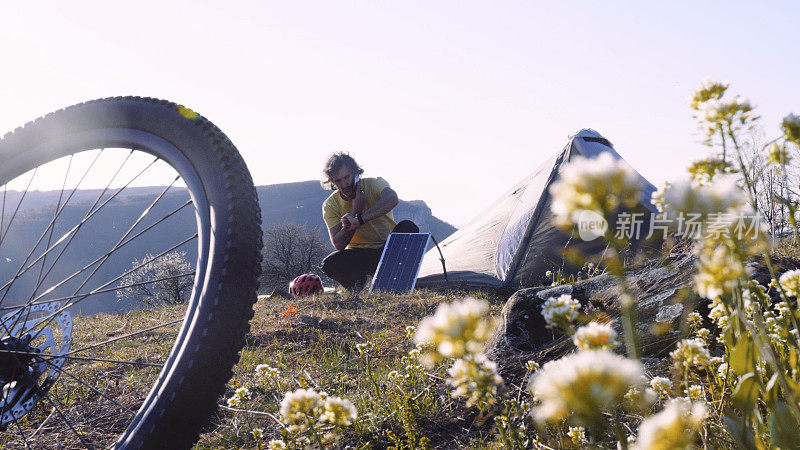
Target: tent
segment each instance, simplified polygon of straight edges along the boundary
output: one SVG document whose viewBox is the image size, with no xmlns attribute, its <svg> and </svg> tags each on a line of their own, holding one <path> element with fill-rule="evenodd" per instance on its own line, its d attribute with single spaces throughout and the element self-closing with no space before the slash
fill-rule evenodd
<svg viewBox="0 0 800 450">
<path fill-rule="evenodd" d="M 610 142 L 594 130 L 583 129 L 571 137 L 564 149 L 548 158 L 545 162 L 464 227 L 460 229 L 439 244 L 446 265 L 447 281 L 450 286 L 513 288 L 543 284 L 547 270 L 572 267 L 563 261 L 562 250 L 565 246 L 576 247 L 586 254 L 601 252 L 606 247 L 602 238 L 587 242 L 562 232 L 551 223 L 549 186 L 556 180 L 562 167 L 577 154 L 591 159 L 604 152 L 621 159 Z M 417 286 L 422 287 L 445 286 L 445 278 L 439 252 L 435 247 L 427 252 L 421 265 Z M 644 183 L 641 195 L 641 211 L 647 213 L 656 212 L 649 199 L 656 188 L 638 173 Z"/>
</svg>

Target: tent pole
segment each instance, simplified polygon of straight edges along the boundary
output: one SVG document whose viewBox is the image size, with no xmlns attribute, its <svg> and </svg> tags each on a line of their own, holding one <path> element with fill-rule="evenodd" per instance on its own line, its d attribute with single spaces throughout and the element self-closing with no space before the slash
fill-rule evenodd
<svg viewBox="0 0 800 450">
<path fill-rule="evenodd" d="M 434 238 L 432 234 L 430 236 L 434 243 L 440 255 L 440 261 L 442 265 L 445 282 L 446 286 L 449 287 L 449 283 L 445 264 L 445 260 L 442 253 L 437 240 Z"/>
</svg>

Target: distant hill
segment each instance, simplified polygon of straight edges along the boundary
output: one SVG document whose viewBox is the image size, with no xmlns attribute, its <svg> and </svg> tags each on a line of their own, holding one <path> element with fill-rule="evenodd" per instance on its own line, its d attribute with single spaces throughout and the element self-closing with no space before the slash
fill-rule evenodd
<svg viewBox="0 0 800 450">
<path fill-rule="evenodd" d="M 322 203 L 333 191 L 323 189 L 318 181 L 304 181 L 291 183 L 277 184 L 257 187 L 259 201 L 262 211 L 262 219 L 265 226 L 273 223 L 290 222 L 305 224 L 310 228 L 319 230 L 324 236 L 327 242 L 327 231 L 322 216 Z M 457 230 L 455 227 L 435 217 L 423 200 L 406 201 L 402 199 L 392 213 L 396 221 L 405 220 L 412 220 L 420 227 L 421 232 L 429 232 L 439 242 Z"/>
<path fill-rule="evenodd" d="M 62 253 L 63 241 L 42 263 L 37 264 L 17 279 L 4 297 L 3 306 L 23 303 L 39 278 L 45 278 L 47 286 L 72 275 L 75 270 L 103 258 L 105 253 L 136 221 L 162 191 L 163 187 L 140 187 L 127 189 L 113 199 L 79 229 Z M 34 256 L 53 244 L 87 214 L 100 196 L 101 190 L 77 190 L 61 214 L 64 220 L 57 221 L 53 233 L 42 234 L 52 219 L 59 200 L 60 191 L 33 191 L 26 194 L 17 212 L 13 213 L 22 197 L 18 192 L 7 191 L 3 205 L 5 222 L 0 224 L 4 230 L 13 214 L 13 226 L 0 243 L 0 276 L 4 281 L 14 278 L 20 268 L 30 264 L 30 248 L 42 237 Z M 106 284 L 111 288 L 120 284 L 113 278 L 129 269 L 133 260 L 143 258 L 146 253 L 158 253 L 192 236 L 195 232 L 195 219 L 191 207 L 185 207 L 110 256 L 78 292 L 82 293 Z M 327 238 L 326 229 L 321 217 L 321 204 L 331 191 L 324 190 L 317 180 L 257 187 L 264 226 L 285 222 L 304 224 Z M 455 227 L 436 218 L 422 200 L 401 201 L 394 213 L 396 220 L 411 219 L 440 241 L 455 231 Z M 174 187 L 162 198 L 133 230 L 131 236 L 143 230 L 168 213 L 176 210 L 188 200 L 187 190 Z M 108 312 L 128 309 L 134 305 L 117 299 L 112 292 L 88 298 L 74 310 L 84 313 Z M 60 286 L 44 298 L 57 298 L 73 295 L 92 271 L 94 267 Z M 196 240 L 177 248 L 185 251 L 192 262 L 196 259 Z M 112 195 L 106 192 L 99 201 L 104 202 Z M 51 264 L 57 257 L 60 263 L 50 270 Z"/>
</svg>

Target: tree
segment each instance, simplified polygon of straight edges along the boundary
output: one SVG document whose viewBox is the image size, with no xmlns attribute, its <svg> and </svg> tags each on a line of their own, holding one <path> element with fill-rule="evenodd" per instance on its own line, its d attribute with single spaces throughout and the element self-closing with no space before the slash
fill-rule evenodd
<svg viewBox="0 0 800 450">
<path fill-rule="evenodd" d="M 193 268 L 187 260 L 185 251 L 174 251 L 153 260 L 154 256 L 148 253 L 140 260 L 134 260 L 131 266 L 139 268 L 124 276 L 120 282 L 121 289 L 117 290 L 116 294 L 119 299 L 133 298 L 147 306 L 179 304 L 188 300 L 193 284 Z"/>
<path fill-rule="evenodd" d="M 302 274 L 310 272 L 320 274 L 321 262 L 330 250 L 329 245 L 323 239 L 320 234 L 307 228 L 307 226 L 293 223 L 283 223 L 267 226 L 264 231 L 264 246 L 262 252 L 262 274 L 261 285 L 262 289 L 268 290 L 280 287 L 285 289 L 291 280 Z"/>
</svg>

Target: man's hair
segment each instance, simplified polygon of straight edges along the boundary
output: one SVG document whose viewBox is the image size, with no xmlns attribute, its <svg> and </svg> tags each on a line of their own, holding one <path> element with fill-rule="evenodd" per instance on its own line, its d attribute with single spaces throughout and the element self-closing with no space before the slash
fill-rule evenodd
<svg viewBox="0 0 800 450">
<path fill-rule="evenodd" d="M 323 171 L 323 179 L 321 183 L 324 187 L 333 189 L 332 177 L 343 167 L 346 167 L 355 174 L 361 175 L 364 171 L 348 153 L 339 151 L 330 155 L 326 161 Z"/>
</svg>

